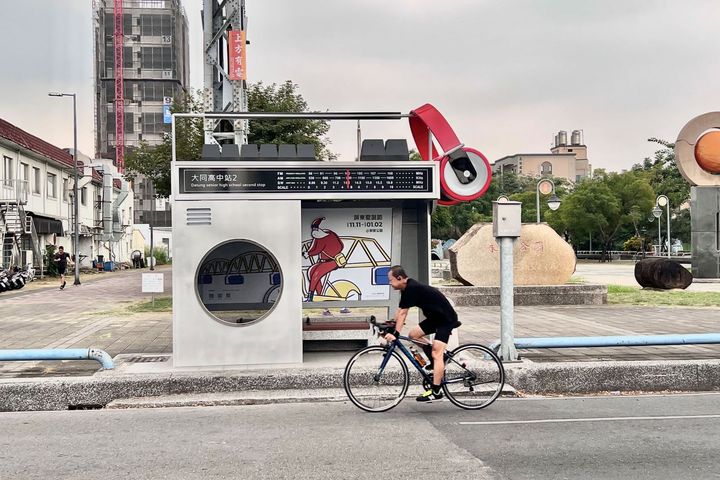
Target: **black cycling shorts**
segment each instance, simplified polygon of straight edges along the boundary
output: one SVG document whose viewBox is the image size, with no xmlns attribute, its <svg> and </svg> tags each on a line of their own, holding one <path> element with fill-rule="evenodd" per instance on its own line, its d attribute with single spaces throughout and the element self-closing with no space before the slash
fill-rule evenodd
<svg viewBox="0 0 720 480">
<path fill-rule="evenodd" d="M 58 274 L 63 275 L 66 273 L 66 267 L 58 266 Z"/>
<path fill-rule="evenodd" d="M 425 335 L 435 334 L 434 340 L 440 341 L 444 343 L 448 343 L 452 330 L 459 326 L 460 322 L 448 322 L 444 320 L 426 319 L 419 323 L 419 326 Z"/>
</svg>

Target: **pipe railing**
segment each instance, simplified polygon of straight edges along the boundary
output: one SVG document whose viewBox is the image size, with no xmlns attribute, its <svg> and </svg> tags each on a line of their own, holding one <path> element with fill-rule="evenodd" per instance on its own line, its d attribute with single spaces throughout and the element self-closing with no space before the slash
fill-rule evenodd
<svg viewBox="0 0 720 480">
<path fill-rule="evenodd" d="M 514 338 L 515 349 L 569 348 L 608 347 L 676 345 L 720 344 L 720 333 L 708 333 L 704 334 L 678 334 L 656 335 L 619 336 L 560 337 Z M 489 346 L 493 351 L 498 351 L 501 341 L 497 341 Z"/>
<path fill-rule="evenodd" d="M 114 364 L 112 358 L 104 350 L 90 348 L 84 349 L 24 349 L 0 350 L 0 362 L 11 361 L 31 361 L 54 360 L 94 360 L 100 363 L 103 369 L 114 369 Z"/>
</svg>

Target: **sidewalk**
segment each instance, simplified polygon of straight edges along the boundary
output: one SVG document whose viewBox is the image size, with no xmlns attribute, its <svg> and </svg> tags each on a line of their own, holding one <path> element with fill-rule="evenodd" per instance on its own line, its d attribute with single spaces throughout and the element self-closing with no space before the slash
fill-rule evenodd
<svg viewBox="0 0 720 480">
<path fill-rule="evenodd" d="M 147 269 L 88 275 L 78 287 L 69 285 L 61 292 L 56 285 L 31 290 L 0 294 L 3 315 L 0 319 L 0 349 L 33 348 L 98 348 L 121 360 L 131 357 L 154 357 L 157 365 L 142 362 L 131 365 L 119 360 L 117 370 L 90 377 L 99 369 L 94 361 L 8 362 L 0 365 L 0 386 L 28 384 L 29 377 L 43 377 L 43 382 L 54 383 L 49 377 L 86 377 L 73 380 L 66 378 L 65 384 L 84 384 L 92 379 L 108 383 L 114 378 L 130 379 L 170 371 L 172 344 L 172 321 L 170 312 L 131 314 L 126 310 L 130 304 L 151 299 L 151 295 L 141 293 L 141 276 Z M 720 308 L 606 306 L 571 306 L 517 307 L 515 311 L 515 337 L 525 337 L 713 333 L 719 330 Z M 720 357 L 720 345 L 684 345 L 678 346 L 529 350 L 519 350 L 520 355 L 534 365 L 566 372 L 578 365 L 570 362 L 603 362 L 609 368 L 636 368 L 621 361 L 658 362 L 679 361 L 695 365 L 715 364 Z M 463 307 L 458 309 L 463 324 L 459 338 L 461 343 L 476 342 L 487 344 L 497 341 L 500 336 L 500 307 Z M 352 352 L 306 352 L 303 365 L 270 369 L 276 379 L 306 375 L 317 376 L 323 371 L 337 378 Z M 608 279 L 608 283 L 630 282 L 633 266 L 614 264 L 580 265 L 576 274 L 588 282 L 601 278 Z M 175 372 L 164 379 L 193 376 L 219 378 L 240 373 L 246 382 L 253 369 L 245 368 L 230 372 Z M 162 265 L 155 272 L 165 274 L 165 293 L 157 296 L 170 296 L 172 269 Z M 718 284 L 697 284 L 714 288 Z M 274 388 L 294 388 L 276 384 Z"/>
</svg>

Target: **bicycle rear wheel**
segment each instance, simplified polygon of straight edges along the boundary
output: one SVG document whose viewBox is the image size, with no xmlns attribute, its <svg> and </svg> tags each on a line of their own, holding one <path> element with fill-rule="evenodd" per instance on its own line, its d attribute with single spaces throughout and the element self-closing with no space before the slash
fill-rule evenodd
<svg viewBox="0 0 720 480">
<path fill-rule="evenodd" d="M 465 409 L 481 409 L 493 403 L 501 393 L 505 379 L 505 373 L 501 361 L 491 349 L 479 344 L 467 344 L 460 346 L 448 354 L 446 359 L 443 389 L 449 400 L 454 404 Z"/>
<path fill-rule="evenodd" d="M 384 346 L 371 346 L 357 352 L 348 362 L 343 377 L 344 388 L 351 402 L 359 408 L 368 412 L 384 412 L 396 406 L 404 398 L 409 386 L 409 375 L 407 366 L 398 353 L 394 351 L 390 353 Z"/>
</svg>

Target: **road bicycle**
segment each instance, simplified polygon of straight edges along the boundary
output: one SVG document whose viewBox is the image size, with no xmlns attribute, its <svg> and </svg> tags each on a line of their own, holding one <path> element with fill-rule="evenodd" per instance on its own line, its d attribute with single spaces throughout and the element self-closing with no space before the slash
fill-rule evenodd
<svg viewBox="0 0 720 480">
<path fill-rule="evenodd" d="M 433 372 L 426 371 L 410 349 L 403 342 L 409 342 L 421 347 L 428 343 L 400 335 L 395 341 L 382 345 L 369 346 L 358 351 L 351 357 L 346 366 L 343 377 L 343 386 L 351 402 L 360 409 L 369 412 L 382 412 L 390 410 L 401 402 L 407 393 L 410 382 L 410 374 L 407 363 L 413 366 L 419 373 L 424 389 L 431 388 Z M 500 396 L 505 380 L 505 374 L 503 366 L 497 355 L 488 347 L 478 344 L 463 344 L 451 351 L 445 351 L 445 371 L 441 386 L 446 397 L 456 406 L 466 409 L 482 409 L 493 403 Z M 394 329 L 394 322 L 378 324 L 373 316 L 369 321 L 375 335 L 379 337 Z"/>
</svg>

